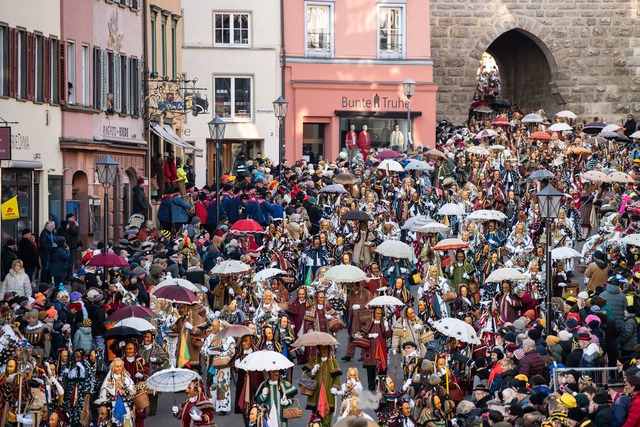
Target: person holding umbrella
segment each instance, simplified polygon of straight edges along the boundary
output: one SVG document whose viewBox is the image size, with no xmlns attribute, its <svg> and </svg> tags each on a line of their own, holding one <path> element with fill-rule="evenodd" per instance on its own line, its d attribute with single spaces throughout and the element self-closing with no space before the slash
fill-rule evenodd
<svg viewBox="0 0 640 427">
<path fill-rule="evenodd" d="M 322 418 L 321 427 L 328 427 L 331 425 L 332 415 L 336 402 L 336 398 L 341 384 L 340 377 L 342 373 L 335 357 L 330 354 L 330 345 L 319 345 L 317 348 L 317 356 L 313 358 L 303 367 L 304 375 L 316 381 L 317 385 L 313 395 L 308 398 L 306 408 L 312 410 Z"/>
<path fill-rule="evenodd" d="M 258 391 L 255 397 L 257 404 L 264 405 L 268 408 L 267 411 L 271 414 L 275 414 L 277 418 L 277 426 L 287 427 L 287 419 L 284 418 L 284 411 L 285 407 L 289 406 L 293 403 L 292 399 L 298 392 L 296 388 L 291 385 L 286 379 L 282 378 L 279 370 L 273 370 L 268 372 L 268 379 L 262 382 L 258 387 Z"/>
<path fill-rule="evenodd" d="M 174 416 L 181 420 L 180 427 L 190 427 L 195 426 L 199 427 L 212 426 L 216 426 L 213 421 L 214 411 L 213 405 L 206 396 L 204 392 L 204 386 L 201 379 L 199 378 L 191 381 L 187 387 L 186 391 L 187 395 L 187 399 L 178 406 L 173 406 L 172 411 Z"/>
<path fill-rule="evenodd" d="M 146 362 L 149 367 L 149 376 L 162 369 L 167 364 L 168 358 L 168 354 L 161 346 L 157 344 L 156 339 L 155 332 L 150 331 L 145 333 L 141 354 L 142 359 Z M 156 414 L 159 393 L 155 392 L 149 395 L 149 401 L 150 403 L 148 416 L 152 416 Z"/>
</svg>

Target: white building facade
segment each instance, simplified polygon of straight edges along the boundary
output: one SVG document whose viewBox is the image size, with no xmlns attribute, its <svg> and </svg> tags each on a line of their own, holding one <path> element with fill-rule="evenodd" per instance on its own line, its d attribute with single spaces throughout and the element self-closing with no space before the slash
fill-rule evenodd
<svg viewBox="0 0 640 427">
<path fill-rule="evenodd" d="M 221 145 L 222 173 L 230 170 L 238 156 L 243 154 L 248 158 L 254 158 L 258 152 L 271 159 L 274 165 L 278 163 L 278 121 L 274 115 L 272 103 L 281 95 L 281 71 L 279 58 L 280 40 L 280 9 L 278 0 L 253 1 L 249 0 L 224 1 L 220 0 L 190 0 L 183 3 L 184 22 L 183 55 L 183 71 L 188 79 L 198 78 L 197 85 L 207 97 L 209 102 L 208 114 L 188 115 L 183 131 L 184 139 L 195 144 L 197 148 L 205 150 L 205 156 L 196 160 L 196 187 L 214 183 L 215 165 L 215 143 L 210 138 L 207 124 L 216 114 L 227 123 L 225 135 Z"/>
</svg>

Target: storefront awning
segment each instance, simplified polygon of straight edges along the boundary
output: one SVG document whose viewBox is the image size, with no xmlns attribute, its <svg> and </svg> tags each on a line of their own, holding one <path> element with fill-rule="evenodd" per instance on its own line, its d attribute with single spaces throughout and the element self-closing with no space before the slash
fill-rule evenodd
<svg viewBox="0 0 640 427">
<path fill-rule="evenodd" d="M 0 162 L 0 167 L 7 168 L 26 169 L 30 169 L 39 170 L 43 169 L 43 161 L 16 160 L 9 160 Z"/>
<path fill-rule="evenodd" d="M 368 111 L 346 110 L 335 110 L 334 113 L 337 117 L 360 117 L 375 118 L 398 119 L 407 119 L 407 112 L 393 111 Z M 423 116 L 421 111 L 411 111 L 410 115 L 412 119 Z"/>
<path fill-rule="evenodd" d="M 194 150 L 194 146 L 181 139 L 173 130 L 170 126 L 166 125 L 162 126 L 156 123 L 152 123 L 151 128 L 152 132 L 171 144 L 184 149 Z"/>
<path fill-rule="evenodd" d="M 107 142 L 117 144 L 132 146 L 147 146 L 147 141 L 143 139 L 133 138 L 127 138 L 112 136 L 107 136 L 100 134 L 94 136 L 94 141 L 103 142 Z"/>
</svg>

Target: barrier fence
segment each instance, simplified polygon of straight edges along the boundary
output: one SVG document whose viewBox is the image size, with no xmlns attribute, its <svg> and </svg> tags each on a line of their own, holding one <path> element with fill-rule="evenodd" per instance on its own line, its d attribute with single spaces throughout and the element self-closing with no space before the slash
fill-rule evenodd
<svg viewBox="0 0 640 427">
<path fill-rule="evenodd" d="M 567 372 L 576 371 L 582 376 L 590 377 L 594 386 L 601 388 L 613 378 L 618 377 L 616 367 L 593 367 L 591 368 L 554 368 L 552 376 L 553 391 L 559 391 L 559 385 L 563 383 L 563 377 Z"/>
</svg>

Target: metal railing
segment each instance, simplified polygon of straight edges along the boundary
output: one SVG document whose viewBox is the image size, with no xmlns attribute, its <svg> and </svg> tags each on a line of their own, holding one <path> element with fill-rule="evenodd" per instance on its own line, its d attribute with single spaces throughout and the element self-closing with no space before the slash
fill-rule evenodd
<svg viewBox="0 0 640 427">
<path fill-rule="evenodd" d="M 563 383 L 562 378 L 567 372 L 576 371 L 582 376 L 587 376 L 591 378 L 594 386 L 600 389 L 612 379 L 617 377 L 616 373 L 617 369 L 616 367 L 592 367 L 588 368 L 554 368 L 552 376 L 553 391 L 559 391 L 559 385 Z"/>
</svg>

